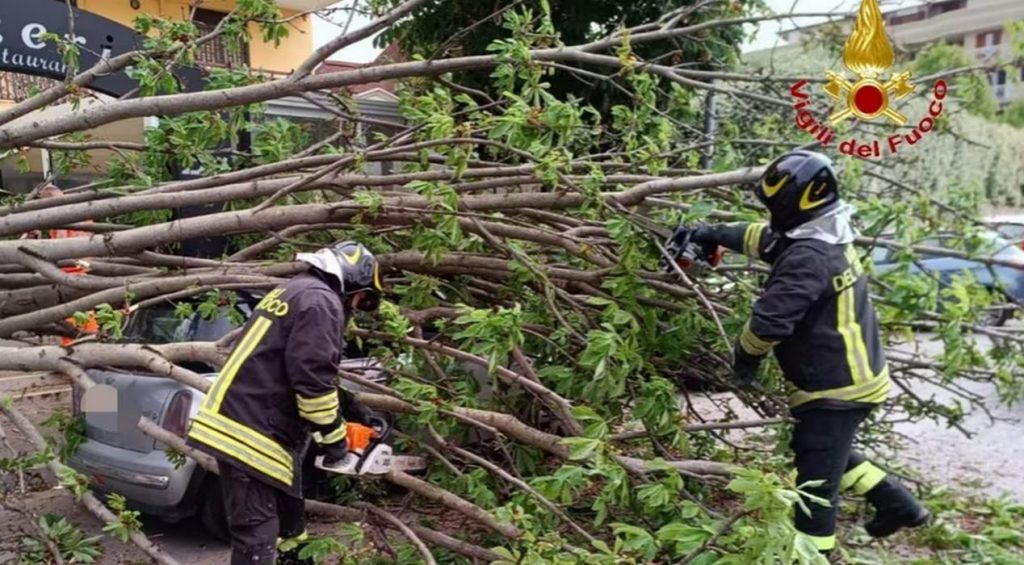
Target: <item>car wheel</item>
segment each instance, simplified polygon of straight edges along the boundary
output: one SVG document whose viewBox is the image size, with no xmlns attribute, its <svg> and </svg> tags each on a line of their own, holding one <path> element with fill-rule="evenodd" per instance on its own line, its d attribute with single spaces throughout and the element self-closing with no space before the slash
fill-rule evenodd
<svg viewBox="0 0 1024 565">
<path fill-rule="evenodd" d="M 202 500 L 200 504 L 199 515 L 200 520 L 206 531 L 219 540 L 226 542 L 230 542 L 230 536 L 226 513 L 224 505 L 220 479 L 215 476 L 209 476 L 202 490 Z"/>
<path fill-rule="evenodd" d="M 1013 316 L 1013 309 L 1008 307 L 1010 302 L 1008 298 L 999 291 L 991 291 L 1004 302 L 993 307 L 987 310 L 979 319 L 979 324 L 987 326 L 998 327 L 1005 325 L 1008 320 Z"/>
</svg>

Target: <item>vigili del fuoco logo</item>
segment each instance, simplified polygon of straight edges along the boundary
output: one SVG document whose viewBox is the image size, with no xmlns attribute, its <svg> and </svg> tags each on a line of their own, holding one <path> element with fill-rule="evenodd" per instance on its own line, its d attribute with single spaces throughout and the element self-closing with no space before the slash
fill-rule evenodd
<svg viewBox="0 0 1024 565">
<path fill-rule="evenodd" d="M 801 80 L 791 86 L 790 92 L 793 97 L 796 125 L 814 136 L 827 148 L 835 141 L 836 133 L 833 127 L 847 120 L 883 121 L 901 126 L 908 124 L 908 118 L 893 107 L 893 102 L 904 99 L 916 89 L 909 72 L 888 73 L 894 62 L 894 53 L 877 0 L 862 0 L 853 31 L 847 39 L 843 52 L 843 64 L 856 78 L 852 80 L 843 73 L 830 70 L 825 73 L 827 81 L 822 90 L 836 103 L 837 109 L 825 120 L 820 120 L 807 109 L 811 96 L 805 91 L 809 81 Z M 881 158 L 884 150 L 889 154 L 896 154 L 901 148 L 915 145 L 935 127 L 935 120 L 943 111 L 943 101 L 949 90 L 944 80 L 937 80 L 932 87 L 932 100 L 926 113 L 909 132 L 891 135 L 884 139 L 859 139 L 853 136 L 838 143 L 838 149 L 843 154 L 865 158 Z"/>
</svg>

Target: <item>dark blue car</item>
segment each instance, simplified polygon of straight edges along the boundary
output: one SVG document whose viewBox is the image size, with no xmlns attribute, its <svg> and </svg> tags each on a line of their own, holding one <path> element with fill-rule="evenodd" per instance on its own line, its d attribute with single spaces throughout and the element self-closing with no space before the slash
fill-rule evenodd
<svg viewBox="0 0 1024 565">
<path fill-rule="evenodd" d="M 1001 326 L 1012 316 L 1015 307 L 1024 303 L 1024 250 L 992 232 L 983 232 L 982 237 L 988 242 L 977 255 L 999 259 L 1003 264 L 989 265 L 982 261 L 948 256 L 940 254 L 919 253 L 917 262 L 910 267 L 910 273 L 926 272 L 939 276 L 940 284 L 950 282 L 954 276 L 970 272 L 980 284 L 1004 297 L 1005 303 L 993 307 L 981 324 Z M 876 272 L 880 274 L 896 268 L 897 264 L 893 258 L 895 251 L 876 246 L 871 253 Z M 920 246 L 936 248 L 950 248 L 954 235 L 941 235 L 920 242 Z M 1013 267 L 1006 263 L 1018 265 Z"/>
</svg>

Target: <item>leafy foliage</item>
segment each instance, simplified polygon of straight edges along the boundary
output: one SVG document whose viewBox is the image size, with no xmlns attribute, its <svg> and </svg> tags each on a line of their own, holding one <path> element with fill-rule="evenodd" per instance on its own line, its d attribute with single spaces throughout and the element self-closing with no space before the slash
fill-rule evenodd
<svg viewBox="0 0 1024 565">
<path fill-rule="evenodd" d="M 46 514 L 38 517 L 36 525 L 41 533 L 46 536 L 60 552 L 61 557 L 65 563 L 96 563 L 102 555 L 103 549 L 99 542 L 100 536 L 88 537 L 78 528 L 63 517 L 50 514 Z M 19 552 L 17 565 L 45 565 L 51 563 L 53 559 L 50 551 L 44 543 L 34 537 L 25 536 L 21 540 L 21 548 Z"/>
<path fill-rule="evenodd" d="M 135 533 L 140 531 L 142 525 L 139 512 L 127 509 L 127 501 L 122 495 L 116 494 L 111 494 L 108 498 L 108 503 L 112 511 L 116 514 L 117 520 L 109 523 L 103 527 L 103 531 L 111 535 L 118 537 L 123 542 L 127 543 L 130 537 Z"/>
<path fill-rule="evenodd" d="M 337 537 L 333 536 L 312 536 L 302 544 L 299 554 L 299 559 L 309 559 L 318 565 L 327 562 L 327 557 L 332 557 L 343 565 L 355 565 L 372 561 L 376 551 L 366 538 L 364 530 L 359 524 L 343 524 L 339 525 Z"/>
<path fill-rule="evenodd" d="M 65 410 L 56 410 L 43 422 L 43 426 L 50 428 L 58 433 L 59 437 L 55 439 L 47 439 L 51 449 L 55 450 L 60 461 L 67 461 L 87 439 L 85 431 L 85 424 L 82 419 L 74 416 Z"/>
<path fill-rule="evenodd" d="M 684 11 L 700 4 L 691 0 L 675 0 L 668 2 L 648 0 L 626 3 L 604 0 L 581 3 L 568 0 L 533 0 L 521 3 L 483 3 L 464 0 L 447 0 L 428 4 L 380 35 L 375 41 L 380 47 L 397 41 L 404 53 L 428 56 L 442 54 L 473 55 L 493 50 L 507 41 L 508 28 L 522 29 L 523 19 L 540 21 L 537 28 L 528 31 L 529 35 L 513 36 L 513 41 L 528 38 L 539 47 L 551 47 L 558 44 L 575 45 L 605 37 L 621 27 L 629 27 L 654 20 L 672 10 Z M 672 51 L 674 61 L 695 62 L 703 68 L 727 68 L 736 58 L 738 45 L 743 37 L 742 26 L 715 26 L 697 34 L 696 41 L 681 42 L 671 46 L 656 42 L 642 47 L 637 55 L 644 58 Z M 600 80 L 592 83 L 565 75 L 554 75 L 546 78 L 551 93 L 557 98 L 567 100 L 576 98 L 604 113 L 623 101 L 621 94 Z M 762 4 L 755 0 L 740 0 L 693 12 L 683 19 L 684 25 L 694 25 L 716 18 L 741 17 Z M 502 94 L 505 86 L 499 81 L 494 85 L 481 73 L 458 77 L 461 83 Z M 381 11 L 398 4 L 398 0 L 376 0 L 370 3 Z"/>
</svg>

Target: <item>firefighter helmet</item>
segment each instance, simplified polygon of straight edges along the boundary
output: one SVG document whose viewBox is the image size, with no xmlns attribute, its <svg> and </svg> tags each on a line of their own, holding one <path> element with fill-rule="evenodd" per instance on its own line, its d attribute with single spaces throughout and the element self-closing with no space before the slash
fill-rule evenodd
<svg viewBox="0 0 1024 565">
<path fill-rule="evenodd" d="M 312 253 L 298 253 L 295 259 L 305 262 L 337 279 L 340 283 L 342 296 L 351 296 L 357 293 L 366 293 L 359 305 L 360 310 L 372 311 L 378 309 L 383 288 L 381 283 L 379 263 L 373 254 L 363 245 L 352 241 L 345 241 Z"/>
<path fill-rule="evenodd" d="M 771 228 L 777 233 L 782 234 L 821 215 L 832 208 L 833 204 L 839 201 L 838 181 L 830 159 L 823 154 L 810 151 L 799 150 L 786 153 L 768 165 L 755 190 L 758 200 L 769 209 Z"/>
</svg>

